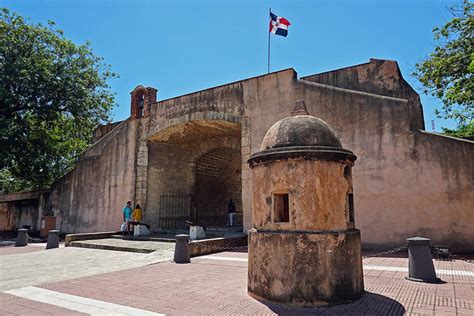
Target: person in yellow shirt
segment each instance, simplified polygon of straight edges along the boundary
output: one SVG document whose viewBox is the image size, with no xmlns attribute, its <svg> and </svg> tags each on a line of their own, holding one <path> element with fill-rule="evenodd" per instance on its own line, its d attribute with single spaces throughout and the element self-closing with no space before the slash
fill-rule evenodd
<svg viewBox="0 0 474 316">
<path fill-rule="evenodd" d="M 134 235 L 137 236 L 146 236 L 150 234 L 149 230 L 150 226 L 150 225 L 142 223 L 141 222 L 143 218 L 143 215 L 142 210 L 139 204 L 137 204 L 132 213 L 132 218 L 134 226 Z"/>
<path fill-rule="evenodd" d="M 137 204 L 132 213 L 132 218 L 134 222 L 138 222 L 139 223 L 142 219 L 142 212 L 141 208 L 139 204 Z"/>
</svg>

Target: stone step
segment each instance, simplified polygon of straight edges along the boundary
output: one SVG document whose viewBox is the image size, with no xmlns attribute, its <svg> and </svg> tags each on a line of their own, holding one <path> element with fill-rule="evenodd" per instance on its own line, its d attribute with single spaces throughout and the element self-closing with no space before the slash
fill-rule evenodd
<svg viewBox="0 0 474 316">
<path fill-rule="evenodd" d="M 84 242 L 76 241 L 78 242 L 73 242 L 68 246 L 84 248 L 97 249 L 105 250 L 122 251 L 127 252 L 146 253 L 150 253 L 154 251 L 155 250 L 147 249 L 140 249 L 129 247 L 114 246 L 108 245 L 98 245 Z"/>
<path fill-rule="evenodd" d="M 174 250 L 174 243 L 168 241 L 164 242 L 152 241 L 126 240 L 119 239 L 115 238 L 108 238 L 104 239 L 89 240 L 77 241 L 73 241 L 69 243 L 69 246 L 96 249 L 119 251 L 142 253 L 149 253 L 161 250 L 170 251 Z"/>
<path fill-rule="evenodd" d="M 130 240 L 139 241 L 148 241 L 165 242 L 169 242 L 173 243 L 176 241 L 174 237 L 175 236 L 164 237 L 144 236 L 139 236 L 127 235 L 123 236 L 120 234 L 116 234 L 109 237 L 116 239 Z"/>
<path fill-rule="evenodd" d="M 142 253 L 151 253 L 156 251 L 166 253 L 173 252 L 175 247 L 175 242 L 165 241 L 139 240 L 131 240 L 115 238 L 103 238 L 105 239 L 82 240 L 77 240 L 69 242 L 68 246 L 77 247 L 96 249 Z M 190 244 L 190 253 L 191 257 L 220 252 L 242 249 L 246 248 L 247 242 L 247 235 L 241 233 L 234 236 L 223 237 L 191 241 Z"/>
</svg>

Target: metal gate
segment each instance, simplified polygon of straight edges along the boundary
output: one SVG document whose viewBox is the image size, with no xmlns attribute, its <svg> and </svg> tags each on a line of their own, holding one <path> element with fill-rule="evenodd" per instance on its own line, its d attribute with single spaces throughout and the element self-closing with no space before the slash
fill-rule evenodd
<svg viewBox="0 0 474 316">
<path fill-rule="evenodd" d="M 186 229 L 185 221 L 190 219 L 191 195 L 184 191 L 171 191 L 160 195 L 159 210 L 158 209 L 159 218 L 159 227 L 162 229 Z"/>
</svg>

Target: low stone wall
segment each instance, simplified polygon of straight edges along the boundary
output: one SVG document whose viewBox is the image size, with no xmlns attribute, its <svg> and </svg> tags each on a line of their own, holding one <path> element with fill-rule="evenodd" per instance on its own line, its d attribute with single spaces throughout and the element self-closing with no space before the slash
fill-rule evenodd
<svg viewBox="0 0 474 316">
<path fill-rule="evenodd" d="M 74 241 L 89 240 L 91 240 L 109 238 L 113 235 L 120 234 L 120 232 L 115 231 L 112 231 L 108 232 L 88 233 L 71 234 L 67 234 L 65 237 L 65 246 L 69 246 L 70 243 Z"/>
<path fill-rule="evenodd" d="M 219 252 L 228 251 L 235 247 L 240 247 L 247 246 L 248 237 L 245 234 L 244 236 L 212 238 L 192 241 L 189 242 L 190 250 L 190 256 L 195 257 Z M 120 232 L 114 231 L 108 232 L 89 233 L 69 234 L 65 235 L 65 246 L 72 246 L 71 242 L 78 241 L 93 240 L 110 238 L 114 235 L 121 234 Z M 79 243 L 75 243 L 74 246 L 81 247 L 104 249 L 104 247 L 90 247 Z M 147 253 L 152 251 L 142 251 L 138 248 L 134 250 L 126 250 L 124 251 L 143 252 Z"/>
<path fill-rule="evenodd" d="M 11 232 L 23 227 L 25 225 L 30 227 L 29 233 L 34 235 L 40 232 L 41 224 L 41 217 L 44 212 L 47 203 L 46 202 L 49 195 L 49 191 L 30 191 L 26 192 L 19 192 L 0 195 L 0 232 Z"/>
<path fill-rule="evenodd" d="M 237 237 L 224 237 L 208 239 L 191 241 L 189 245 L 190 245 L 190 256 L 193 257 L 226 251 L 232 250 L 228 248 L 247 246 L 248 242 L 248 236 L 239 236 Z"/>
</svg>

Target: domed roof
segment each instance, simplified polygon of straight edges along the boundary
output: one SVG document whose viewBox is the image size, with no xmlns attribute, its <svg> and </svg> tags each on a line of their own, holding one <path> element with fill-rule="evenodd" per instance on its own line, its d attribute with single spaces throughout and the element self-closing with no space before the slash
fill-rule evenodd
<svg viewBox="0 0 474 316">
<path fill-rule="evenodd" d="M 266 133 L 259 152 L 253 153 L 248 160 L 250 168 L 258 164 L 279 160 L 297 158 L 338 161 L 349 161 L 353 163 L 357 158 L 351 151 L 343 148 L 340 141 L 327 123 L 316 117 L 309 115 L 303 100 L 296 101 L 294 109 L 291 113 L 292 115 L 276 122 Z"/>
<path fill-rule="evenodd" d="M 275 148 L 290 147 L 298 147 L 309 146 L 342 148 L 340 140 L 336 136 L 327 123 L 316 117 L 309 115 L 294 115 L 282 119 L 276 122 L 267 132 L 265 136 L 260 149 L 261 151 Z"/>
</svg>

